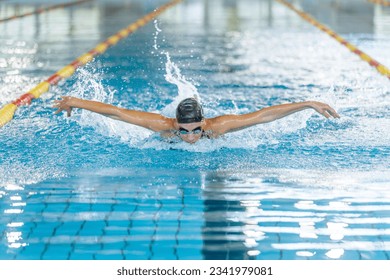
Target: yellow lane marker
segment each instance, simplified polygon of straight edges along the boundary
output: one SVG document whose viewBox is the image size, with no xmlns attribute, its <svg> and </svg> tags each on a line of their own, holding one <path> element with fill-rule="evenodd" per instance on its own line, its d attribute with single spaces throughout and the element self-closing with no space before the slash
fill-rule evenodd
<svg viewBox="0 0 390 280">
<path fill-rule="evenodd" d="M 382 0 L 368 0 L 368 2 L 372 2 L 371 3 L 380 5 L 385 6 L 390 6 L 390 1 Z"/>
<path fill-rule="evenodd" d="M 373 67 L 380 73 L 390 79 L 390 70 L 385 66 L 374 59 L 362 51 L 352 44 L 347 41 L 329 28 L 324 25 L 320 23 L 308 14 L 298 9 L 290 3 L 284 0 L 275 0 L 286 6 L 295 12 L 304 19 L 319 29 L 323 31 L 333 38 L 346 47 L 352 52 L 359 56 L 363 60 Z"/>
<path fill-rule="evenodd" d="M 44 81 L 39 84 L 38 85 L 9 104 L 5 105 L 0 111 L 0 128 L 11 121 L 17 108 L 23 105 L 29 105 L 33 99 L 36 99 L 49 90 L 51 85 L 55 85 L 62 79 L 72 76 L 76 69 L 92 60 L 94 57 L 103 53 L 110 47 L 150 21 L 158 16 L 166 10 L 182 1 L 183 0 L 173 0 L 150 13 L 111 36 L 105 41 L 100 43 L 93 49 L 77 58 L 76 60 L 61 69 Z"/>
</svg>

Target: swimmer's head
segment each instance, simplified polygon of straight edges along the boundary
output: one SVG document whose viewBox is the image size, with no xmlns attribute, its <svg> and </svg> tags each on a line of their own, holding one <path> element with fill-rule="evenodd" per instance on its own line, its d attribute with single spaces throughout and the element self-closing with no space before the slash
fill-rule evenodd
<svg viewBox="0 0 390 280">
<path fill-rule="evenodd" d="M 184 123 L 182 124 L 202 122 L 203 118 L 203 110 L 201 104 L 194 98 L 186 98 L 180 102 L 176 110 L 176 118 L 178 123 Z"/>
</svg>

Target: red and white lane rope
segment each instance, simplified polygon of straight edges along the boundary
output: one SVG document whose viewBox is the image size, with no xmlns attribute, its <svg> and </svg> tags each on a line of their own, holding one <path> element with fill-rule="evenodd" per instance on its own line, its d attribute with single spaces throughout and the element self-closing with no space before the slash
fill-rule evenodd
<svg viewBox="0 0 390 280">
<path fill-rule="evenodd" d="M 335 32 L 329 28 L 319 22 L 312 17 L 308 14 L 297 8 L 290 3 L 284 0 L 275 0 L 286 6 L 295 12 L 304 19 L 336 40 L 341 44 L 348 48 L 352 52 L 359 56 L 363 60 L 373 67 L 381 74 L 389 78 L 390 80 L 390 70 L 384 65 L 380 63 L 371 57 L 367 54 L 357 48 L 357 47 L 350 43 Z"/>
<path fill-rule="evenodd" d="M 370 2 L 374 4 L 382 5 L 383 6 L 389 6 L 390 8 L 390 1 L 386 0 L 368 0 L 368 2 Z"/>
<path fill-rule="evenodd" d="M 0 23 L 16 19 L 25 17 L 36 14 L 39 14 L 56 9 L 64 8 L 75 5 L 82 4 L 86 2 L 95 1 L 93 0 L 81 0 L 77 1 L 58 4 L 46 7 L 43 7 L 27 13 L 18 15 L 13 15 L 13 16 L 1 19 L 0 18 Z"/>
</svg>

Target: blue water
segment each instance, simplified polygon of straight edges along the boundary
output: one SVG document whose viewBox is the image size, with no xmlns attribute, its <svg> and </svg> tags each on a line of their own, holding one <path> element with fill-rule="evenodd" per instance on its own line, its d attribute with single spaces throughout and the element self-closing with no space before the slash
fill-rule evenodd
<svg viewBox="0 0 390 280">
<path fill-rule="evenodd" d="M 194 0 L 179 4 L 110 49 L 27 107 L 18 110 L 13 121 L 0 130 L 0 259 L 390 259 L 390 122 L 389 81 L 356 56 L 279 4 L 268 1 L 208 1 Z M 110 36 L 164 2 L 160 1 L 131 1 L 126 6 L 100 1 L 0 25 L 0 90 L 0 106 L 7 104 Z M 197 93 L 204 106 L 206 117 L 229 113 L 247 113 L 270 105 L 308 100 L 319 100 L 330 104 L 341 114 L 340 120 L 326 119 L 311 111 L 304 111 L 275 122 L 246 129 L 215 140 L 202 140 L 193 145 L 185 143 L 168 143 L 149 131 L 77 109 L 71 118 L 53 114 L 52 102 L 60 96 L 69 95 L 111 103 L 122 107 L 157 112 L 173 117 L 175 105 L 183 98 Z M 379 28 L 368 31 L 341 34 L 382 63 L 389 62 L 383 48 L 390 46 L 386 12 L 381 11 Z"/>
</svg>

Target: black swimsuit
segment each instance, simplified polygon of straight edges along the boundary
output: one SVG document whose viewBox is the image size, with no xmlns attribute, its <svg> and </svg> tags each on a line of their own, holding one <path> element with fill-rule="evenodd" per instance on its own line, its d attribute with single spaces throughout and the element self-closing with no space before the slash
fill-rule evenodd
<svg viewBox="0 0 390 280">
<path fill-rule="evenodd" d="M 176 137 L 174 141 L 173 138 L 169 137 L 170 138 L 166 138 L 169 143 L 176 143 L 180 142 L 175 140 L 179 140 L 178 138 L 180 138 L 180 134 L 179 131 L 172 131 L 173 135 L 177 136 L 177 138 Z M 212 133 L 211 131 L 209 132 L 202 130 L 201 134 L 201 138 L 204 139 L 204 138 L 208 139 L 212 139 L 211 135 Z"/>
<path fill-rule="evenodd" d="M 211 139 L 210 133 L 206 132 L 203 130 L 202 130 L 201 134 L 202 132 L 201 138 L 204 138 Z"/>
</svg>

